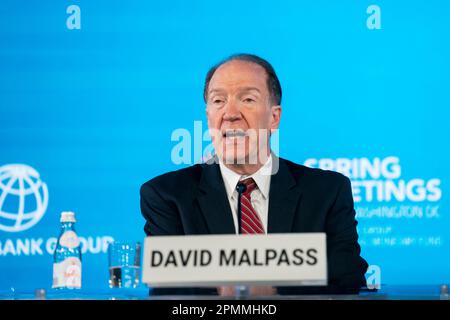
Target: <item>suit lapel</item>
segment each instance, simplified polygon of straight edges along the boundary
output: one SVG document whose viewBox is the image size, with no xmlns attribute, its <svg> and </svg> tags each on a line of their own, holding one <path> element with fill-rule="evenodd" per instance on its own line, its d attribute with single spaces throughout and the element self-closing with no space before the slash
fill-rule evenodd
<svg viewBox="0 0 450 320">
<path fill-rule="evenodd" d="M 199 191 L 197 198 L 201 211 L 206 221 L 210 234 L 235 234 L 235 229 L 232 214 L 219 165 L 212 158 L 209 163 L 205 163 L 199 185 Z M 268 233 L 284 233 L 291 232 L 295 213 L 301 199 L 302 192 L 284 160 L 273 155 L 272 153 L 274 163 L 272 169 L 274 173 L 271 178 L 271 183 L 269 195 L 268 228 Z"/>
<path fill-rule="evenodd" d="M 297 184 L 286 163 L 282 158 L 274 157 L 273 171 L 277 169 L 277 162 L 278 164 L 278 171 L 272 175 L 269 196 L 268 227 L 268 233 L 284 233 L 291 232 L 296 209 L 297 208 L 302 194 L 301 189 L 296 188 Z"/>
<path fill-rule="evenodd" d="M 230 206 L 222 177 L 220 172 L 220 168 L 217 162 L 211 163 L 216 158 L 212 158 L 211 162 L 205 163 L 199 186 L 199 191 L 197 198 L 201 211 L 206 221 L 210 234 L 235 234 L 235 229 Z"/>
</svg>

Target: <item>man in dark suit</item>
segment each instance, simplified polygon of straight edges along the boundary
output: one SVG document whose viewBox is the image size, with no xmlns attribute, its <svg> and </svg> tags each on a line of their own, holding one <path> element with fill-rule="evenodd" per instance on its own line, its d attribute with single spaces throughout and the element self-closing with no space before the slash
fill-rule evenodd
<svg viewBox="0 0 450 320">
<path fill-rule="evenodd" d="M 206 77 L 204 95 L 209 128 L 216 155 L 205 163 L 161 175 L 145 183 L 141 188 L 141 210 L 146 222 L 144 229 L 147 235 L 183 235 L 249 233 L 286 233 L 323 232 L 327 233 L 328 287 L 251 287 L 250 293 L 256 295 L 315 293 L 357 293 L 365 284 L 365 275 L 368 265 L 360 255 L 351 187 L 349 179 L 339 173 L 308 168 L 278 157 L 270 151 L 270 136 L 278 127 L 281 116 L 281 86 L 273 68 L 268 62 L 254 55 L 241 54 L 232 56 L 211 68 Z M 154 289 L 154 294 L 213 294 L 230 295 L 234 294 L 232 286 L 207 289 L 194 288 L 176 289 Z M 244 187 L 242 196 L 238 197 L 237 186 Z"/>
</svg>

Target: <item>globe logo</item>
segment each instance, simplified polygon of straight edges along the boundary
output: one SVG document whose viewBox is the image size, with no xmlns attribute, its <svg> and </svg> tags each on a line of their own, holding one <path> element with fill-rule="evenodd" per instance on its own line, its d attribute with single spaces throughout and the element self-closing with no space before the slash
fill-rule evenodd
<svg viewBox="0 0 450 320">
<path fill-rule="evenodd" d="M 33 168 L 27 165 L 21 164 L 9 164 L 0 167 L 0 230 L 11 232 L 19 232 L 30 228 L 36 224 L 42 217 L 47 209 L 48 201 L 48 192 L 47 185 L 41 181 L 39 173 Z"/>
</svg>

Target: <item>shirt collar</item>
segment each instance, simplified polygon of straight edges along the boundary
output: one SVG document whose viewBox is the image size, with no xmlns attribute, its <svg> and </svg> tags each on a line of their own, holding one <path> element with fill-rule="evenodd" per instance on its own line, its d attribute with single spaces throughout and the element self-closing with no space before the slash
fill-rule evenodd
<svg viewBox="0 0 450 320">
<path fill-rule="evenodd" d="M 272 167 L 272 155 L 270 154 L 269 158 L 263 166 L 256 172 L 248 176 L 239 174 L 233 171 L 224 165 L 221 159 L 219 157 L 219 164 L 222 176 L 225 183 L 225 187 L 227 192 L 228 197 L 233 199 L 236 186 L 240 180 L 248 178 L 253 178 L 264 198 L 267 199 L 269 195 L 270 183 Z"/>
</svg>

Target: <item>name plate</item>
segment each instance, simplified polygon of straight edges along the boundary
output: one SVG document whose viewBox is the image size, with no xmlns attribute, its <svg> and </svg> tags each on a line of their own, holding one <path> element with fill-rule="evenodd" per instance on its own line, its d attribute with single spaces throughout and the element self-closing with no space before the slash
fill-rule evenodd
<svg viewBox="0 0 450 320">
<path fill-rule="evenodd" d="M 151 236 L 146 238 L 144 242 L 144 253 L 142 281 L 152 287 L 174 287 L 197 286 L 202 287 L 224 285 L 273 285 L 294 286 L 313 285 L 327 285 L 326 233 L 292 233 L 290 234 L 244 235 L 206 235 L 184 236 Z"/>
</svg>

